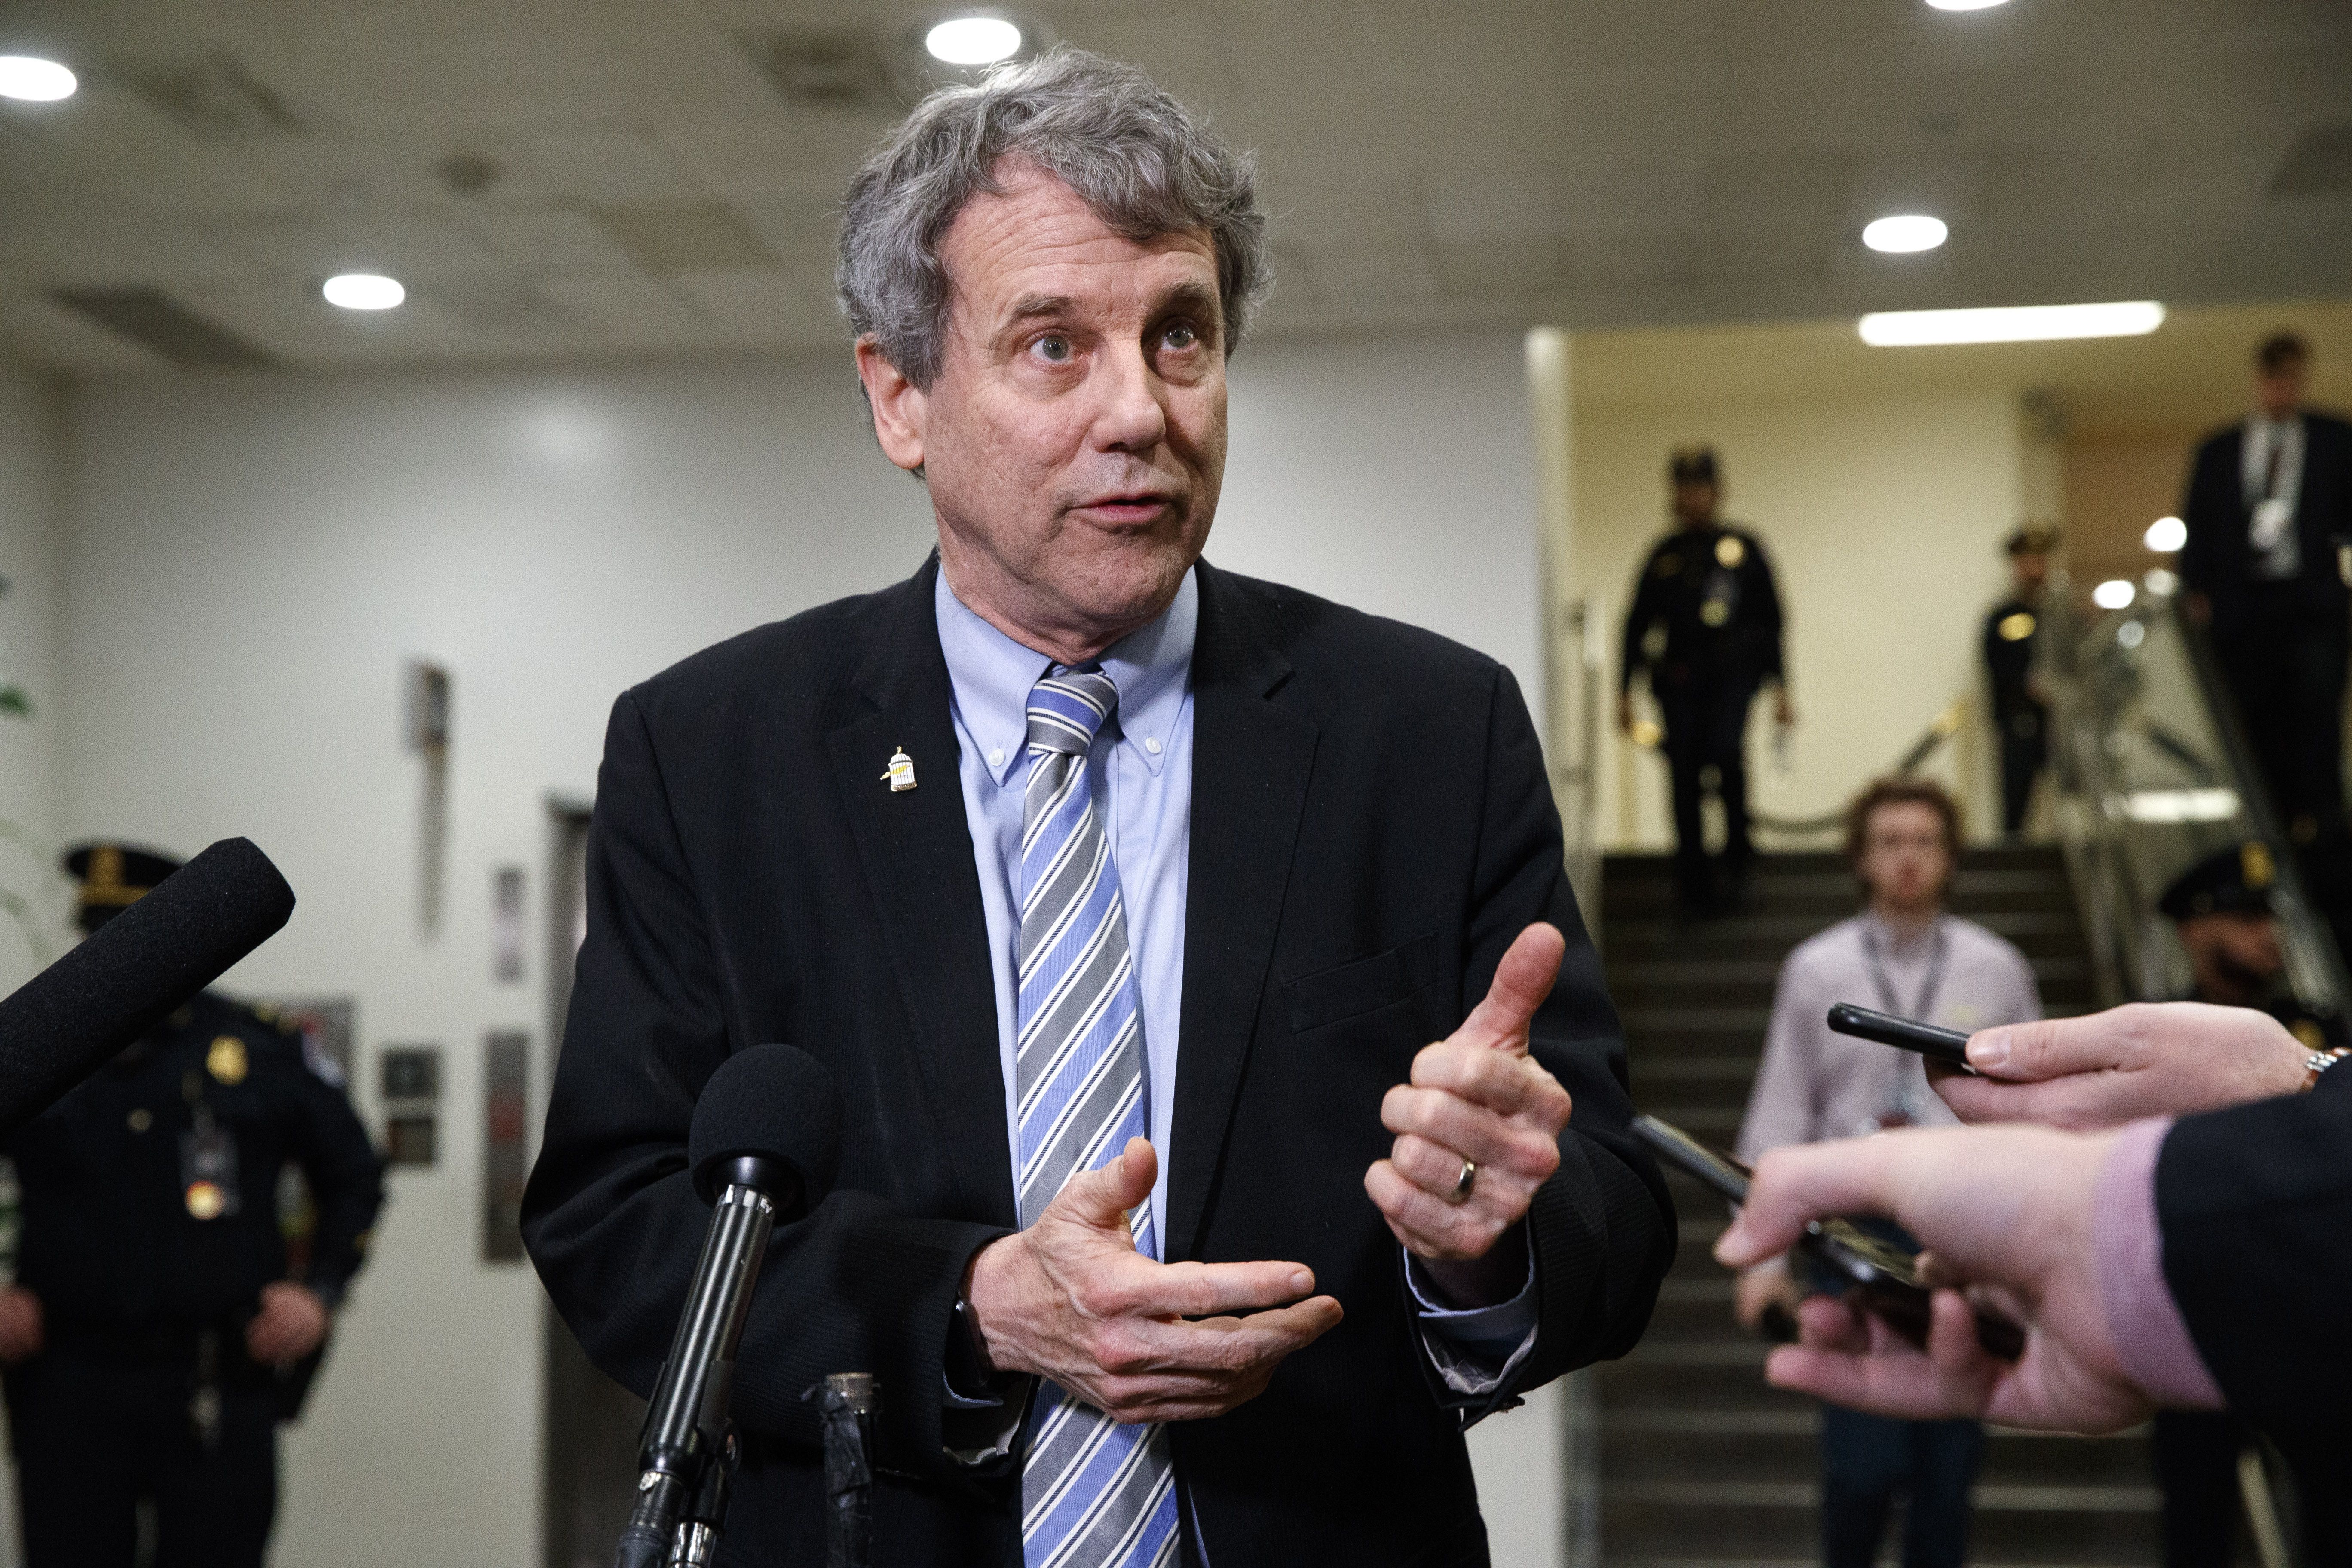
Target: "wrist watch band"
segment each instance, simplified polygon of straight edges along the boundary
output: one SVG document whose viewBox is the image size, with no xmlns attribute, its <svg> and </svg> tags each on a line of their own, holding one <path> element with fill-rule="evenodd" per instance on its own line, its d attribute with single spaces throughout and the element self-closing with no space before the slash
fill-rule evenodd
<svg viewBox="0 0 2352 1568">
<path fill-rule="evenodd" d="M 2352 1053 L 2352 1049 L 2339 1048 L 2313 1051 L 2305 1058 L 2306 1076 L 2302 1086 L 2302 1092 L 2308 1092 L 2316 1087 L 2322 1075 Z"/>
</svg>

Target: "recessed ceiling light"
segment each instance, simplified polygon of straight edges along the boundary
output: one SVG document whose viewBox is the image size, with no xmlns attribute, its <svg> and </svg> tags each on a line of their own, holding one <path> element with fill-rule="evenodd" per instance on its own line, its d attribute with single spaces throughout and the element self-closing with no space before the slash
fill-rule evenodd
<svg viewBox="0 0 2352 1568">
<path fill-rule="evenodd" d="M 926 49 L 935 58 L 950 65 L 966 66 L 988 65 L 1010 58 L 1020 49 L 1023 40 L 1019 27 L 1010 21 L 995 17 L 973 16 L 950 19 L 930 27 L 925 37 Z"/>
<path fill-rule="evenodd" d="M 2156 521 L 2144 532 L 2144 544 L 2151 552 L 2160 553 L 2174 553 L 2183 549 L 2187 542 L 2187 529 L 2183 520 L 2175 516 L 2166 516 Z"/>
<path fill-rule="evenodd" d="M 1921 214 L 1884 216 L 1868 224 L 1861 233 L 1864 245 L 1876 251 L 1899 254 L 1925 251 L 1942 246 L 1948 237 L 1948 226 L 1940 219 Z"/>
<path fill-rule="evenodd" d="M 2092 595 L 2095 604 L 2103 609 L 2118 610 L 2128 607 L 2136 597 L 2137 589 L 2129 580 L 2117 578 L 2103 581 L 2095 587 Z"/>
<path fill-rule="evenodd" d="M 2069 305 L 1874 312 L 1861 317 L 1857 330 L 1864 342 L 1874 346 L 1987 343 L 2137 335 L 2153 332 L 2165 320 L 2165 308 L 2156 300 Z"/>
<path fill-rule="evenodd" d="M 330 303 L 347 310 L 383 310 L 398 307 L 405 299 L 405 289 L 399 281 L 387 276 L 352 272 L 330 278 L 322 286 L 322 294 Z"/>
<path fill-rule="evenodd" d="M 2007 3 L 2007 0 L 1927 0 L 1931 8 L 1947 11 L 1972 11 L 1990 8 Z"/>
<path fill-rule="evenodd" d="M 76 74 L 62 64 L 37 57 L 18 55 L 0 55 L 0 97 L 27 101 L 56 101 L 70 97 L 78 89 Z"/>
</svg>

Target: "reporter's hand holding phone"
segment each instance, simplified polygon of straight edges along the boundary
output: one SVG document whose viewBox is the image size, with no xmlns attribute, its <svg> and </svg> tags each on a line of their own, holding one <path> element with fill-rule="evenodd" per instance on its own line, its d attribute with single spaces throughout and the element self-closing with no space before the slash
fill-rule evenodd
<svg viewBox="0 0 2352 1568">
<path fill-rule="evenodd" d="M 2151 1115 L 2194 1113 L 2295 1092 L 2305 1083 L 2307 1050 L 2276 1020 L 2259 1010 L 2188 1003 L 2127 1005 L 2090 1016 L 2008 1026 L 1980 1031 L 1969 1038 L 1967 1056 L 1978 1077 L 1929 1062 L 1928 1074 L 1937 1093 L 1965 1123 L 2027 1121 L 2069 1130 L 2105 1129 Z"/>
<path fill-rule="evenodd" d="M 1937 1286 L 1927 1347 L 1917 1349 L 1876 1320 L 1826 1297 L 1807 1300 L 1801 1313 L 1801 1343 L 1775 1348 L 1767 1363 L 1767 1381 L 1851 1407 L 1908 1419 L 1977 1417 L 2032 1429 L 2115 1431 L 2146 1417 L 2151 1401 L 2124 1373 L 2114 1350 L 2093 1264 L 2092 1197 L 2114 1137 L 2009 1128 L 1917 1130 L 1775 1150 L 1759 1161 L 1748 1202 L 1715 1247 L 1718 1261 L 1745 1269 L 1788 1250 L 1812 1219 L 1865 1213 L 1891 1217 L 1923 1242 L 1922 1279 Z M 2029 1331 L 2024 1355 L 2011 1363 L 1980 1348 L 1971 1302 L 1952 1286 L 1961 1282 Z"/>
</svg>

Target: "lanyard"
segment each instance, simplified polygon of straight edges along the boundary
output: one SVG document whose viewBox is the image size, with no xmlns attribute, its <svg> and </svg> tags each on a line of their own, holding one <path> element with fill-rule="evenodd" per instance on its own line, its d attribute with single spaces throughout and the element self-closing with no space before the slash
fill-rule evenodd
<svg viewBox="0 0 2352 1568">
<path fill-rule="evenodd" d="M 1885 966 L 1874 927 L 1866 926 L 1863 933 L 1864 944 L 1877 994 L 1884 1010 L 1897 1016 L 1928 1022 L 1941 984 L 1948 950 L 1945 932 L 1939 917 L 1933 929 L 1927 971 L 1916 1007 L 1907 1010 L 1902 1006 Z"/>
</svg>

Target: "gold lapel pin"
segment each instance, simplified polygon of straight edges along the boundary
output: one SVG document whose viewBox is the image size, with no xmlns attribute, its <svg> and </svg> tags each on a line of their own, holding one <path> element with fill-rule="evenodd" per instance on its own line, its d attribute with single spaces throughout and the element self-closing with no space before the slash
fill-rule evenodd
<svg viewBox="0 0 2352 1568">
<path fill-rule="evenodd" d="M 895 750 L 889 760 L 886 772 L 880 778 L 888 783 L 892 793 L 909 792 L 918 786 L 911 759 L 903 749 Z"/>
</svg>

